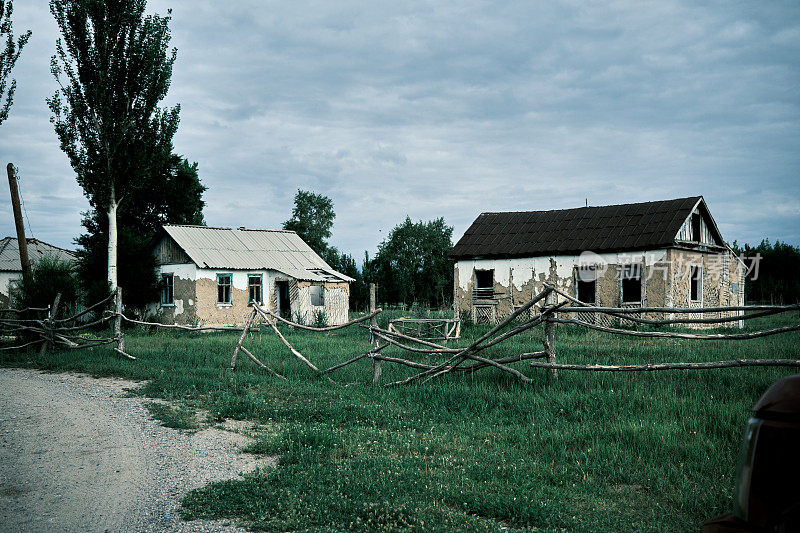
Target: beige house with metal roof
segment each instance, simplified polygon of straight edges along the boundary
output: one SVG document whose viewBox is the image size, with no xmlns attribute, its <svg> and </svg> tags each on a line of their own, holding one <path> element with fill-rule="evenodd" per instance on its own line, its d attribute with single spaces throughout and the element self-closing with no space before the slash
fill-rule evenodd
<svg viewBox="0 0 800 533">
<path fill-rule="evenodd" d="M 18 239 L 14 237 L 7 237 L 0 240 L 0 307 L 8 307 L 11 287 L 14 283 L 22 278 L 22 268 L 20 258 Z M 74 252 L 57 247 L 33 238 L 26 239 L 29 259 L 33 263 L 45 256 L 50 256 L 74 264 L 77 260 Z"/>
<path fill-rule="evenodd" d="M 294 232 L 283 230 L 237 229 L 182 225 L 164 225 L 153 246 L 161 284 L 161 300 L 148 309 L 164 323 L 215 325 L 243 324 L 252 310 L 251 302 L 255 301 L 288 318 L 305 323 L 325 322 L 329 325 L 343 324 L 349 320 L 349 284 L 353 279 L 334 270 Z"/>
</svg>

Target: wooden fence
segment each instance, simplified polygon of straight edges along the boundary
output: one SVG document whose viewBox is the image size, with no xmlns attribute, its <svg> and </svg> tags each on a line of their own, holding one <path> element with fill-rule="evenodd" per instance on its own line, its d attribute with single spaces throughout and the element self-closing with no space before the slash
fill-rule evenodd
<svg viewBox="0 0 800 533">
<path fill-rule="evenodd" d="M 0 310 L 0 327 L 4 336 L 13 336 L 23 343 L 0 348 L 1 351 L 17 350 L 40 344 L 42 354 L 52 347 L 71 349 L 84 349 L 116 343 L 114 349 L 119 355 L 132 360 L 136 358 L 124 352 L 124 339 L 121 327 L 122 293 L 120 288 L 101 301 L 65 318 L 57 318 L 61 300 L 61 293 L 57 294 L 52 305 L 45 308 L 5 309 Z M 114 320 L 112 336 L 108 337 L 87 336 L 85 333 Z M 87 322 L 84 318 L 94 311 L 100 311 L 100 318 Z M 116 311 L 106 310 L 113 299 L 115 303 Z"/>
<path fill-rule="evenodd" d="M 392 386 L 428 381 L 454 372 L 469 373 L 486 368 L 494 368 L 513 376 L 525 383 L 532 383 L 532 377 L 510 365 L 526 361 L 529 367 L 546 369 L 551 379 L 557 379 L 559 370 L 620 371 L 643 371 L 724 368 L 750 366 L 777 366 L 800 367 L 800 359 L 737 359 L 724 361 L 651 363 L 639 365 L 565 364 L 557 363 L 556 330 L 557 324 L 568 324 L 613 334 L 650 338 L 708 340 L 744 340 L 800 330 L 800 323 L 757 331 L 716 333 L 673 331 L 645 331 L 602 325 L 580 318 L 597 314 L 648 327 L 697 324 L 706 326 L 747 320 L 759 317 L 800 310 L 799 305 L 696 308 L 614 308 L 595 306 L 582 302 L 547 283 L 545 289 L 469 345 L 461 348 L 450 347 L 404 333 L 395 328 L 381 329 L 374 318 L 382 311 L 375 308 L 373 296 L 370 314 L 340 326 L 317 328 L 291 322 L 257 305 L 234 350 L 230 368 L 235 369 L 237 356 L 240 350 L 262 367 L 267 367 L 243 346 L 249 326 L 257 316 L 266 321 L 290 352 L 316 373 L 329 379 L 329 374 L 363 359 L 373 359 L 373 383 L 379 383 L 382 362 L 402 365 L 419 371 L 408 378 L 386 384 Z M 291 345 L 276 327 L 278 323 L 308 331 L 324 332 L 351 326 L 366 328 L 370 334 L 370 350 L 326 369 L 321 369 Z M 544 323 L 543 350 L 493 358 L 483 356 L 481 352 Z M 406 355 L 402 357 L 382 354 L 389 345 L 401 349 Z M 430 364 L 430 355 L 441 355 L 445 361 Z M 672 317 L 662 319 L 646 318 L 654 313 Z M 425 355 L 423 362 L 414 356 Z"/>
<path fill-rule="evenodd" d="M 132 319 L 122 313 L 122 290 L 116 291 L 103 300 L 70 317 L 56 319 L 60 296 L 48 308 L 0 310 L 0 326 L 6 335 L 14 334 L 25 342 L 1 350 L 21 349 L 41 343 L 43 351 L 52 346 L 74 349 L 81 349 L 116 343 L 114 350 L 125 358 L 136 359 L 124 352 L 124 338 L 121 325 L 122 321 L 148 326 L 183 331 L 203 331 L 216 330 L 241 332 L 233 351 L 230 368 L 236 371 L 238 355 L 242 353 L 260 367 L 279 375 L 244 345 L 248 334 L 259 321 L 267 325 L 293 356 L 317 374 L 332 382 L 330 374 L 363 359 L 372 360 L 372 383 L 379 384 L 383 362 L 401 365 L 418 370 L 414 375 L 386 385 L 393 386 L 428 381 L 452 373 L 470 373 L 486 368 L 495 368 L 525 383 L 532 383 L 532 377 L 513 365 L 526 361 L 528 367 L 545 369 L 551 379 L 556 379 L 559 370 L 610 371 L 644 371 L 723 368 L 750 366 L 777 366 L 800 367 L 800 359 L 740 359 L 700 362 L 656 362 L 638 365 L 566 364 L 557 362 L 556 329 L 559 324 L 578 326 L 611 334 L 664 339 L 721 340 L 746 340 L 800 330 L 800 323 L 756 331 L 718 333 L 631 329 L 606 325 L 609 321 L 594 321 L 590 317 L 601 315 L 621 322 L 649 327 L 723 324 L 800 310 L 800 305 L 696 308 L 660 308 L 652 307 L 620 308 L 602 307 L 584 303 L 547 283 L 544 290 L 466 347 L 450 347 L 404 333 L 396 328 L 385 329 L 379 328 L 376 317 L 383 311 L 376 308 L 374 286 L 370 289 L 370 313 L 339 326 L 314 327 L 290 321 L 255 303 L 243 327 L 204 326 L 198 327 L 163 324 Z M 369 331 L 369 350 L 323 370 L 295 348 L 280 331 L 278 324 L 310 332 L 328 332 L 354 326 Z M 542 350 L 498 357 L 485 357 L 483 351 L 543 324 Z M 88 337 L 79 333 L 114 320 L 112 336 L 102 338 Z M 88 322 L 78 321 L 91 312 L 102 310 L 100 317 Z M 390 346 L 402 349 L 402 356 L 386 355 L 382 352 Z M 431 363 L 430 356 L 441 356 L 442 362 Z M 115 307 L 114 311 L 106 309 L 113 299 Z M 652 318 L 661 314 L 666 318 Z"/>
</svg>

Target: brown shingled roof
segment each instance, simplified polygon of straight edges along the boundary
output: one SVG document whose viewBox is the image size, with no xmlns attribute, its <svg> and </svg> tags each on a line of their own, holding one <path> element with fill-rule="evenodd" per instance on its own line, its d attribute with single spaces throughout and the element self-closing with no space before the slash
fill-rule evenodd
<svg viewBox="0 0 800 533">
<path fill-rule="evenodd" d="M 710 218 L 701 196 L 670 200 L 606 206 L 544 211 L 481 213 L 450 252 L 450 258 L 499 257 L 520 257 L 577 253 L 585 251 L 601 252 L 639 250 L 672 246 L 681 227 L 699 201 L 706 218 Z"/>
</svg>

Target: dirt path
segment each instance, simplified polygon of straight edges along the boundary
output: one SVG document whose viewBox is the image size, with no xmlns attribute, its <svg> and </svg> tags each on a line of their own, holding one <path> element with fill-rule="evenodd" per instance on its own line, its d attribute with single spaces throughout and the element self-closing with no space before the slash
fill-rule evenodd
<svg viewBox="0 0 800 533">
<path fill-rule="evenodd" d="M 233 478 L 262 464 L 255 457 L 238 453 L 248 440 L 245 436 L 218 428 L 208 428 L 192 434 L 162 427 L 150 418 L 142 398 L 122 396 L 125 388 L 136 388 L 137 383 L 121 380 L 99 379 L 73 374 L 47 374 L 30 370 L 0 369 L 0 531 L 244 531 L 227 524 L 203 521 L 183 522 L 178 513 L 181 497 L 190 490 L 217 480 Z"/>
</svg>

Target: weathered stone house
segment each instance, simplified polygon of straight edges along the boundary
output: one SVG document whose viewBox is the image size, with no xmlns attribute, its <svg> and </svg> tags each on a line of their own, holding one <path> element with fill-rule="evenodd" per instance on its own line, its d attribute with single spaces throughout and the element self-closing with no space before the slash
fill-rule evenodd
<svg viewBox="0 0 800 533">
<path fill-rule="evenodd" d="M 20 257 L 18 240 L 14 237 L 7 237 L 0 240 L 0 307 L 9 307 L 9 294 L 13 284 L 22 278 L 22 268 Z M 71 264 L 76 263 L 76 257 L 74 252 L 57 247 L 33 238 L 26 239 L 29 259 L 32 264 L 46 256 L 53 257 Z"/>
<path fill-rule="evenodd" d="M 506 316 L 544 288 L 544 282 L 549 282 L 584 302 L 609 307 L 704 307 L 744 305 L 744 265 L 724 241 L 702 196 L 671 200 L 631 204 L 546 211 L 483 213 L 473 223 L 449 254 L 455 260 L 454 304 L 459 312 L 469 314 L 476 322 L 493 322 Z"/>
<path fill-rule="evenodd" d="M 153 250 L 161 283 L 161 301 L 148 309 L 164 323 L 216 325 L 242 324 L 252 311 L 251 302 L 255 301 L 284 316 L 307 323 L 319 322 L 322 317 L 328 325 L 337 325 L 349 321 L 349 284 L 353 279 L 335 271 L 323 260 L 293 231 L 219 228 L 183 225 L 165 225 L 154 241 Z"/>
</svg>

